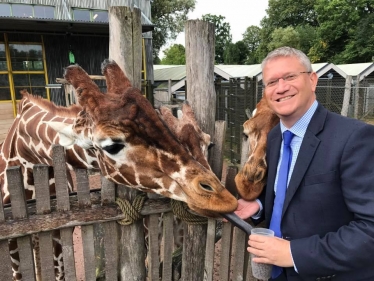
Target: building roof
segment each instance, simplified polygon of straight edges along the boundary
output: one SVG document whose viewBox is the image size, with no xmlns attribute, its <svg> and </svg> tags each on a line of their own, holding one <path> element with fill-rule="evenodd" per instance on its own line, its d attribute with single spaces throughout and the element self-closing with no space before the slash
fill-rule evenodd
<svg viewBox="0 0 374 281">
<path fill-rule="evenodd" d="M 215 68 L 215 72 L 224 78 L 228 80 L 231 78 L 248 77 L 253 77 L 258 75 L 262 72 L 261 68 L 261 64 L 255 64 L 253 65 L 216 65 Z"/>
<path fill-rule="evenodd" d="M 364 79 L 367 76 L 374 72 L 374 63 L 372 62 L 368 62 L 370 63 L 361 63 L 347 64 L 343 64 L 337 65 L 338 67 L 344 71 L 347 75 L 354 76 L 360 76 L 360 80 Z"/>
<path fill-rule="evenodd" d="M 103 35 L 109 35 L 109 22 L 92 22 L 82 21 L 66 20 L 50 19 L 28 18 L 12 17 L 4 16 L 0 16 L 0 32 L 22 32 L 56 34 L 64 34 L 69 33 L 73 35 L 76 34 Z M 142 32 L 152 31 L 154 29 L 154 25 L 143 23 L 143 13 L 142 16 Z"/>
</svg>

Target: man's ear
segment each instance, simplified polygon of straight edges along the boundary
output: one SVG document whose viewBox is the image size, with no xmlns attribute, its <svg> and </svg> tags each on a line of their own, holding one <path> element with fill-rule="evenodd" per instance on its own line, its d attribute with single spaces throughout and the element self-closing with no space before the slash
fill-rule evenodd
<svg viewBox="0 0 374 281">
<path fill-rule="evenodd" d="M 58 133 L 59 137 L 59 144 L 65 147 L 72 145 L 75 143 L 75 139 L 73 132 L 73 126 L 72 124 L 68 124 L 61 122 L 56 122 L 50 121 L 52 122 L 43 122 L 48 126 L 49 126 Z"/>
</svg>

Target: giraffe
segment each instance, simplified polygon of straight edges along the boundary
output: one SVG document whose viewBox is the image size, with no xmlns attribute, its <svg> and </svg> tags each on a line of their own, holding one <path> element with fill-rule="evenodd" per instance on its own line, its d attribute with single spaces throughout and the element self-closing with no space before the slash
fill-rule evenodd
<svg viewBox="0 0 374 281">
<path fill-rule="evenodd" d="M 159 116 L 147 99 L 141 95 L 140 90 L 130 87 L 130 82 L 120 68 L 114 61 L 106 60 L 103 64 L 103 71 L 107 81 L 108 93 L 104 95 L 81 67 L 77 65 L 66 67 L 64 77 L 76 90 L 79 104 L 83 107 L 84 114 L 79 114 L 72 125 L 59 121 L 48 122 L 60 135 L 60 144 L 67 147 L 76 144 L 86 149 L 91 149 L 95 152 L 101 172 L 104 176 L 118 184 L 124 184 L 143 191 L 156 193 L 180 201 L 186 202 L 190 209 L 199 214 L 212 217 L 218 217 L 220 213 L 226 213 L 234 211 L 237 206 L 237 201 L 222 184 L 212 171 L 198 162 L 170 130 Z"/>
<path fill-rule="evenodd" d="M 194 158 L 200 154 L 193 146 L 197 143 L 179 132 L 179 136 L 174 134 L 178 131 L 175 120 L 169 118 L 165 121 L 141 94 L 139 90 L 132 88 L 130 82 L 115 62 L 106 60 L 101 67 L 107 81 L 108 93 L 104 95 L 83 69 L 78 66 L 69 66 L 65 72 L 65 77 L 76 89 L 80 104 L 69 108 L 58 107 L 49 102 L 30 95 L 24 92 L 17 116 L 1 148 L 0 159 L 0 179 L 3 201 L 6 203 L 10 201 L 5 172 L 8 167 L 16 165 L 20 166 L 23 173 L 27 199 L 34 198 L 32 166 L 40 162 L 51 166 L 51 148 L 53 144 L 60 143 L 66 147 L 67 168 L 97 168 L 110 180 L 142 190 L 155 193 L 186 202 L 192 210 L 203 215 L 215 217 L 222 213 L 231 212 L 236 209 L 237 201 L 222 185 L 206 163 L 202 164 Z M 53 171 L 51 168 L 50 179 L 50 187 L 53 195 L 54 189 Z M 63 271 L 60 267 L 56 279 L 63 278 Z M 173 130 L 167 127 L 168 122 L 174 126 Z M 160 109 L 167 116 L 167 111 Z M 15 262 L 13 269 L 17 268 Z M 16 279 L 21 277 L 16 275 Z"/>
<path fill-rule="evenodd" d="M 235 179 L 236 186 L 239 193 L 242 198 L 249 201 L 257 198 L 261 193 L 265 185 L 267 171 L 266 154 L 266 149 L 267 135 L 273 127 L 279 123 L 279 118 L 268 106 L 266 99 L 263 97 L 257 105 L 252 117 L 243 124 L 244 129 L 243 132 L 248 137 L 249 149 L 249 155 L 246 162 L 236 176 Z"/>
</svg>

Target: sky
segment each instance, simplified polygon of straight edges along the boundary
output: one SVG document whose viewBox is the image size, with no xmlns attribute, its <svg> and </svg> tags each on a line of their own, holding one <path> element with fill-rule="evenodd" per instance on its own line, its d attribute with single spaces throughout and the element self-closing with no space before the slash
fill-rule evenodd
<svg viewBox="0 0 374 281">
<path fill-rule="evenodd" d="M 234 43 L 243 39 L 242 34 L 245 32 L 246 28 L 252 25 L 260 26 L 260 21 L 266 14 L 266 10 L 268 6 L 268 0 L 229 0 L 231 1 L 223 0 L 197 0 L 194 10 L 188 14 L 188 18 L 192 20 L 195 19 L 201 19 L 202 15 L 209 14 L 218 16 L 220 15 L 225 17 L 225 22 L 230 23 L 233 44 Z M 163 50 L 174 44 L 180 44 L 185 45 L 185 33 L 180 33 L 175 41 L 171 41 L 161 49 L 160 58 L 163 57 Z"/>
</svg>

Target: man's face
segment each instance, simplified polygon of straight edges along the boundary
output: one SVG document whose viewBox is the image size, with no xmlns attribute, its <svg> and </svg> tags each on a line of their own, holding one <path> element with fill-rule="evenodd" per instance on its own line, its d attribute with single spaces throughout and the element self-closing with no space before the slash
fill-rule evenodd
<svg viewBox="0 0 374 281">
<path fill-rule="evenodd" d="M 300 73 L 308 71 L 296 57 L 277 57 L 267 62 L 263 70 L 263 80 L 265 85 L 264 94 L 268 102 L 269 107 L 278 115 L 284 125 L 289 128 L 297 122 L 306 112 L 315 100 L 315 94 L 314 94 L 318 79 L 316 73 Z"/>
</svg>

